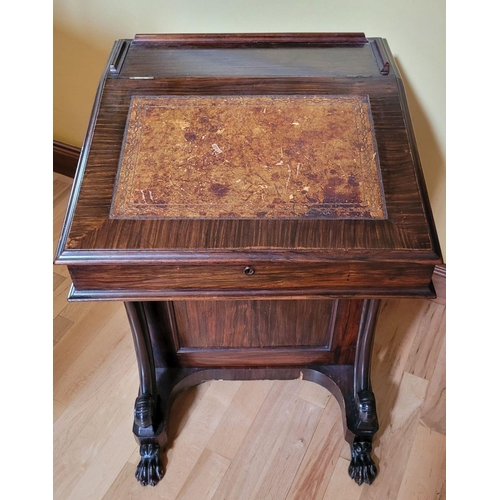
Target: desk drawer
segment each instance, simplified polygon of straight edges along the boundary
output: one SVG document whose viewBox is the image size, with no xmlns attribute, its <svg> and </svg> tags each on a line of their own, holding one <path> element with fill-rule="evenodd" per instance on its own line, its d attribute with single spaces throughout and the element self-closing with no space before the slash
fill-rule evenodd
<svg viewBox="0 0 500 500">
<path fill-rule="evenodd" d="M 287 263 L 249 262 L 241 265 L 232 264 L 228 265 L 101 265 L 97 266 L 83 265 L 70 267 L 70 272 L 75 288 L 80 291 L 90 290 L 103 291 L 122 291 L 121 298 L 129 290 L 136 297 L 139 292 L 144 292 L 149 295 L 175 296 L 198 294 L 202 296 L 207 293 L 224 295 L 246 293 L 251 295 L 258 294 L 288 293 L 292 295 L 310 294 L 369 295 L 377 295 L 376 291 L 386 291 L 380 295 L 391 295 L 391 291 L 396 295 L 425 295 L 422 290 L 426 287 L 428 296 L 433 266 L 399 263 L 349 262 L 323 263 Z"/>
</svg>

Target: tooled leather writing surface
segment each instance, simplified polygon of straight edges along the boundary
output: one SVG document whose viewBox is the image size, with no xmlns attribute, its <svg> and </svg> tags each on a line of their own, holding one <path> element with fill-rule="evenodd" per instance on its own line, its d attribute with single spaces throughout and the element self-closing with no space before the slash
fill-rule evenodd
<svg viewBox="0 0 500 500">
<path fill-rule="evenodd" d="M 300 218 L 323 219 L 386 219 L 386 211 L 368 96 L 351 95 L 335 96 L 316 96 L 132 97 L 110 217 L 129 219 L 151 218 L 294 219 Z"/>
</svg>

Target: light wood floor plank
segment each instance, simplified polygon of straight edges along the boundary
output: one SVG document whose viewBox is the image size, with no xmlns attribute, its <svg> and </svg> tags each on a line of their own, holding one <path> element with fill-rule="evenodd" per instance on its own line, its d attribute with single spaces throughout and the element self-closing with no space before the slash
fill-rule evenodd
<svg viewBox="0 0 500 500">
<path fill-rule="evenodd" d="M 441 475 L 441 468 L 442 464 L 445 459 L 445 436 L 419 425 L 415 438 L 405 472 L 400 490 L 397 497 L 398 500 L 410 500 L 435 499 L 441 486 L 439 482 Z"/>
<path fill-rule="evenodd" d="M 180 393 L 174 401 L 172 409 L 172 415 L 170 419 L 169 432 L 171 439 L 175 440 L 183 431 L 186 424 L 191 421 L 193 412 L 204 411 L 203 406 L 198 407 L 202 401 L 205 406 L 206 402 L 203 398 L 214 382 L 215 381 L 208 381 L 193 387 L 191 387 Z M 227 387 L 231 394 L 234 388 L 235 387 Z"/>
<path fill-rule="evenodd" d="M 118 416 L 114 419 L 116 423 L 109 431 L 109 436 L 103 445 L 96 454 L 67 496 L 67 500 L 79 500 L 85 498 L 93 499 L 96 498 L 103 498 L 113 483 L 115 478 L 127 463 L 126 458 L 135 447 L 135 441 L 131 435 L 126 439 L 123 437 L 130 433 L 130 411 L 121 411 L 121 421 Z M 131 403 L 130 399 L 127 403 Z"/>
<path fill-rule="evenodd" d="M 65 184 L 71 186 L 73 182 L 73 178 L 66 176 L 56 172 L 53 172 L 53 174 L 54 184 L 57 180 L 57 182 Z"/>
<path fill-rule="evenodd" d="M 229 459 L 233 459 L 246 436 L 252 424 L 264 401 L 268 395 L 273 383 L 272 381 L 250 381 L 241 385 L 218 427 L 207 444 L 207 448 Z"/>
<path fill-rule="evenodd" d="M 53 272 L 53 289 L 54 291 L 61 285 L 66 281 L 66 278 L 60 274 L 56 272 Z"/>
<path fill-rule="evenodd" d="M 323 409 L 300 398 L 294 406 L 287 424 L 283 426 L 279 437 L 259 478 L 256 483 L 250 500 L 262 500 L 266 499 L 281 500 L 285 499 L 293 481 L 297 470 L 309 445 L 322 413 Z"/>
<path fill-rule="evenodd" d="M 227 381 L 214 381 L 209 386 L 201 401 L 197 404 L 195 412 L 190 413 L 182 431 L 171 443 L 171 447 L 166 454 L 168 462 L 164 479 L 157 485 L 158 493 L 168 500 L 174 500 L 180 492 L 191 472 L 200 458 L 208 442 L 241 385 L 241 382 Z"/>
<path fill-rule="evenodd" d="M 364 500 L 396 500 L 410 455 L 413 441 L 417 431 L 421 410 L 429 381 L 404 372 L 399 392 L 391 413 L 389 425 L 385 428 L 378 441 L 374 442 L 374 450 L 375 460 L 379 471 L 379 475 L 371 486 L 364 488 L 360 498 Z"/>
<path fill-rule="evenodd" d="M 333 397 L 329 391 L 323 387 L 318 384 L 308 381 L 303 381 L 301 391 L 299 395 L 300 398 L 322 408 L 325 408 L 330 398 Z"/>
<path fill-rule="evenodd" d="M 268 395 L 248 432 L 245 440 L 240 447 L 212 500 L 226 500 L 230 498 L 245 500 L 249 499 L 256 482 L 262 473 L 284 426 L 288 421 L 293 411 L 293 407 L 301 388 L 300 381 L 275 381 Z"/>
<path fill-rule="evenodd" d="M 60 278 L 63 278 L 67 280 L 70 280 L 69 273 L 67 267 L 65 266 L 58 265 L 54 265 L 53 268 L 54 280 L 60 280 Z M 55 289 L 63 282 L 60 282 L 56 284 L 58 285 L 53 287 L 55 292 Z M 70 284 L 70 281 L 67 282 Z M 54 285 L 56 285 L 55 282 Z"/>
<path fill-rule="evenodd" d="M 122 434 L 120 438 L 135 446 L 133 436 L 129 434 L 130 430 L 131 409 L 137 394 L 138 378 L 136 363 L 131 339 L 122 342 L 82 389 L 54 424 L 54 473 L 57 478 L 54 489 L 55 498 L 66 499 L 87 469 L 91 467 L 94 460 L 98 459 L 115 427 L 128 417 L 129 421 L 127 434 Z M 132 450 L 123 459 L 123 466 Z"/>
<path fill-rule="evenodd" d="M 66 408 L 67 406 L 58 401 L 54 399 L 53 400 L 53 422 L 55 422 L 63 412 Z"/>
<path fill-rule="evenodd" d="M 384 388 L 400 384 L 418 329 L 422 314 L 427 310 L 428 301 L 423 300 L 401 299 L 399 300 L 386 300 L 382 301 L 379 319 L 376 326 L 375 343 L 378 347 L 374 353 L 372 364 L 373 368 L 372 377 L 374 386 L 381 388 L 377 394 L 379 406 L 385 404 L 386 396 L 392 397 Z"/>
<path fill-rule="evenodd" d="M 72 410 L 71 414 L 65 412 L 56 423 L 55 428 L 54 452 L 56 457 L 67 449 L 79 436 L 82 428 L 86 426 L 91 418 L 97 415 L 104 417 L 106 412 L 112 414 L 114 405 L 110 402 L 116 403 L 121 398 L 137 392 L 138 377 L 132 340 L 128 338 L 123 340 L 94 374 L 81 389 L 70 405 Z M 127 376 L 134 380 L 124 382 L 123 378 Z M 125 385 L 129 382 L 130 386 Z"/>
<path fill-rule="evenodd" d="M 53 344 L 55 345 L 61 341 L 61 340 L 74 324 L 74 322 L 58 314 L 53 321 Z"/>
<path fill-rule="evenodd" d="M 188 477 L 177 497 L 176 500 L 211 500 L 231 462 L 230 460 L 207 449 L 205 449 L 197 463 Z"/>
<path fill-rule="evenodd" d="M 405 367 L 405 371 L 425 379 L 430 380 L 434 372 L 444 338 L 444 327 L 445 307 L 438 304 L 426 301 L 426 306 L 420 317 L 414 342 Z"/>
<path fill-rule="evenodd" d="M 441 465 L 440 475 L 439 476 L 436 487 L 436 495 L 435 500 L 445 500 L 446 498 L 446 457 L 445 457 Z"/>
<path fill-rule="evenodd" d="M 54 397 L 66 405 L 72 400 L 79 391 L 107 359 L 110 354 L 115 351 L 117 347 L 122 341 L 131 343 L 129 327 L 125 311 L 119 308 L 116 312 L 83 351 L 62 375 L 57 380 L 54 385 Z"/>
<path fill-rule="evenodd" d="M 323 498 L 334 468 L 345 441 L 340 406 L 335 398 L 331 396 L 324 410 L 307 451 L 297 471 L 294 481 L 285 500 L 318 500 Z"/>
<path fill-rule="evenodd" d="M 71 284 L 69 273 L 65 280 L 58 285 L 55 289 L 53 295 L 53 318 L 56 318 L 68 305 L 68 295 Z M 53 266 L 54 270 L 59 266 Z M 57 272 L 55 270 L 54 274 Z"/>
<path fill-rule="evenodd" d="M 348 476 L 348 469 L 350 461 L 343 458 L 339 457 L 324 496 L 322 500 L 359 500 L 363 489 L 367 487 L 366 485 L 359 486 Z"/>
<path fill-rule="evenodd" d="M 443 339 L 436 365 L 433 375 L 430 381 L 426 399 L 422 411 L 421 421 L 428 427 L 442 434 L 446 435 L 446 341 Z M 445 322 L 445 317 L 443 317 L 443 323 Z M 443 333 L 445 328 L 443 324 L 443 331 Z"/>
<path fill-rule="evenodd" d="M 154 500 L 163 499 L 164 497 L 159 494 L 157 487 L 142 487 L 135 477 L 136 466 L 128 462 L 127 462 L 116 477 L 113 483 L 102 498 L 105 500 Z"/>
<path fill-rule="evenodd" d="M 106 325 L 110 322 L 117 311 L 123 309 L 123 304 L 115 302 L 94 302 L 90 303 L 70 303 L 60 315 L 74 323 L 59 340 L 55 346 L 53 355 L 54 369 L 54 380 L 57 381 L 84 351 L 92 341 Z"/>
<path fill-rule="evenodd" d="M 380 428 L 376 436 L 378 439 L 392 424 L 395 405 L 401 389 L 403 380 L 406 374 L 405 369 L 418 332 L 418 327 L 421 321 L 421 315 L 428 310 L 427 305 L 430 301 L 402 299 L 394 301 L 384 301 L 379 321 L 377 325 L 372 365 L 372 384 L 376 398 L 378 419 Z"/>
<path fill-rule="evenodd" d="M 109 448 L 106 446 L 110 435 L 119 427 L 121 428 L 120 443 L 135 447 L 134 436 L 126 437 L 127 429 L 130 434 L 130 411 L 136 395 L 130 392 L 130 388 L 136 380 L 135 371 L 131 368 L 127 374 L 122 377 L 123 386 L 118 385 L 112 389 L 107 387 L 108 391 L 114 390 L 118 397 L 110 396 L 107 400 L 108 407 L 104 408 L 102 403 L 103 412 L 90 415 L 84 410 L 80 410 L 85 416 L 84 423 L 80 419 L 70 420 L 67 408 L 55 423 L 55 432 L 63 437 L 56 442 L 55 450 L 54 475 L 58 479 L 54 486 L 54 499 L 59 500 L 67 499 L 75 488 L 84 496 L 80 498 L 88 498 L 84 493 L 85 489 L 84 484 L 88 483 L 88 489 L 93 488 L 94 482 L 102 480 L 95 468 L 95 463 L 101 463 L 102 458 L 107 455 Z M 117 474 L 126 461 L 132 450 L 118 445 L 117 453 L 113 455 L 113 466 L 108 477 L 111 485 L 114 479 L 113 472 Z M 68 429 L 74 423 L 79 432 Z M 121 424 L 124 419 L 128 419 L 128 425 Z M 61 446 L 63 442 L 67 445 L 65 449 Z M 85 476 L 84 483 L 79 482 Z M 89 476 L 88 470 L 94 471 Z"/>
</svg>

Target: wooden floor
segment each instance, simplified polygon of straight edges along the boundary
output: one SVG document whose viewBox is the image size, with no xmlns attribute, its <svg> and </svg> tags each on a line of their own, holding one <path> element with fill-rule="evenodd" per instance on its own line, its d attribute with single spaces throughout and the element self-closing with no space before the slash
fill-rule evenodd
<svg viewBox="0 0 500 500">
<path fill-rule="evenodd" d="M 380 424 L 374 445 L 375 460 L 380 472 L 373 485 L 359 487 L 348 477 L 349 447 L 343 438 L 340 410 L 336 401 L 324 388 L 307 381 L 209 382 L 181 393 L 174 406 L 170 432 L 175 438 L 168 451 L 166 476 L 155 488 L 141 487 L 134 477 L 139 454 L 132 432 L 133 406 L 138 387 L 138 376 L 133 345 L 123 305 L 118 302 L 68 303 L 66 299 L 70 283 L 66 268 L 54 266 L 54 499 L 278 500 L 378 499 L 382 500 L 445 499 L 445 305 L 443 300 L 383 300 L 375 341 L 372 375 Z M 72 180 L 54 173 L 54 246 L 57 242 Z"/>
</svg>

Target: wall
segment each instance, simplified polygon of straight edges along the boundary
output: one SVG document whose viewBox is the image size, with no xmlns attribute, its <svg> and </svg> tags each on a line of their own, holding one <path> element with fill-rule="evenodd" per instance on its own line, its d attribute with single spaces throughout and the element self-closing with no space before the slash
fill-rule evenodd
<svg viewBox="0 0 500 500">
<path fill-rule="evenodd" d="M 367 37 L 381 36 L 387 39 L 403 77 L 424 172 L 443 254 L 446 250 L 445 205 L 445 0 L 364 0 L 353 2 L 334 0 L 301 1 L 285 0 L 210 0 L 106 0 L 54 0 L 54 139 L 75 146 L 81 146 L 90 114 L 98 82 L 114 40 L 121 38 L 133 38 L 136 33 L 283 32 L 364 32 Z"/>
</svg>

